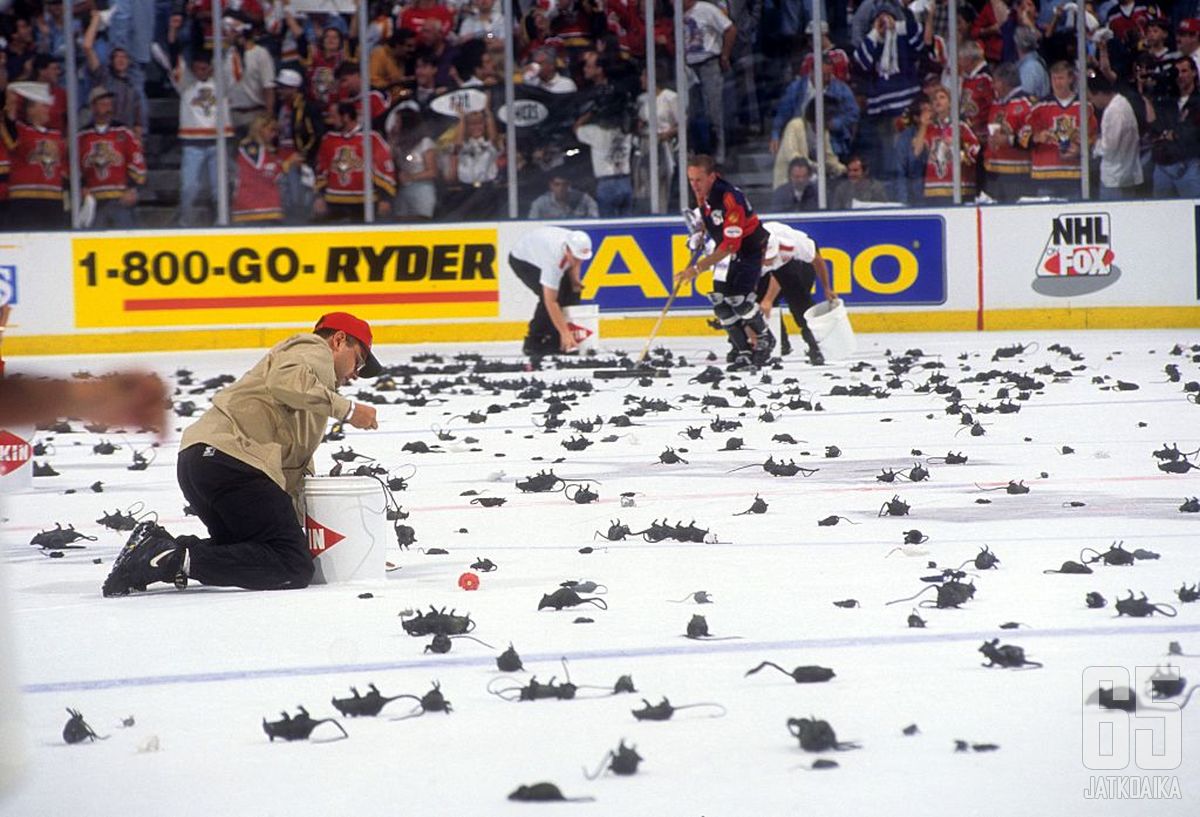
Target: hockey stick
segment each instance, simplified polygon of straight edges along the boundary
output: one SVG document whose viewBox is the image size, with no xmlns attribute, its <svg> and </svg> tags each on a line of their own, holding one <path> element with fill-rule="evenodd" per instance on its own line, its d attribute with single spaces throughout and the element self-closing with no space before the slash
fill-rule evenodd
<svg viewBox="0 0 1200 817">
<path fill-rule="evenodd" d="M 647 339 L 646 343 L 632 368 L 607 370 L 594 370 L 593 376 L 602 379 L 613 379 L 623 377 L 668 377 L 667 370 L 644 367 L 645 360 L 667 314 L 674 302 L 683 284 L 683 280 L 679 279 L 675 282 L 675 287 L 661 311 Z M 693 250 L 687 266 L 693 265 L 700 256 L 704 245 L 700 247 Z"/>
<path fill-rule="evenodd" d="M 635 365 L 640 366 L 648 355 L 652 344 L 669 310 L 673 304 L 683 284 L 683 279 L 677 281 L 673 291 L 661 311 L 659 316 L 648 337 L 645 345 L 637 360 Z M 693 255 L 693 264 L 695 259 Z"/>
</svg>

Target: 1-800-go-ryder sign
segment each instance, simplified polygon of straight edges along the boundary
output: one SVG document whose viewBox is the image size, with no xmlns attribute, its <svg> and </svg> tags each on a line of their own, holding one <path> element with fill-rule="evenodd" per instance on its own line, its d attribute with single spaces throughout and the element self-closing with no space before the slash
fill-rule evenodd
<svg viewBox="0 0 1200 817">
<path fill-rule="evenodd" d="M 418 319 L 498 316 L 499 306 L 495 228 L 408 231 L 304 232 L 277 231 L 78 238 L 72 241 L 75 282 L 76 323 L 79 328 L 311 322 L 315 314 L 335 308 L 352 311 L 367 319 Z"/>
</svg>

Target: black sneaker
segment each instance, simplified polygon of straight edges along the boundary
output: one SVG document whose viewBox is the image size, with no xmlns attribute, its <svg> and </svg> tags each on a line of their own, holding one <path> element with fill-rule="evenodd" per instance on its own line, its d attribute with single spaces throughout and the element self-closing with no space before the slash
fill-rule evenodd
<svg viewBox="0 0 1200 817">
<path fill-rule="evenodd" d="M 727 365 L 726 371 L 731 372 L 751 370 L 754 366 L 752 356 L 750 352 L 743 351 L 736 354 L 732 362 Z"/>
<path fill-rule="evenodd" d="M 522 352 L 528 356 L 538 356 L 552 354 L 558 351 L 559 347 L 557 334 L 552 334 L 547 333 L 538 335 L 527 335 L 524 340 L 522 346 Z"/>
<path fill-rule="evenodd" d="M 810 347 L 808 351 L 808 360 L 810 364 L 815 366 L 824 365 L 826 361 L 820 349 L 816 347 Z"/>
<path fill-rule="evenodd" d="M 143 521 L 135 527 L 122 551 L 117 555 L 112 568 L 102 587 L 102 592 L 105 597 L 128 595 L 131 590 L 145 591 L 149 584 L 156 582 L 174 583 L 180 589 L 186 586 L 187 580 L 184 565 L 186 550 L 162 527 L 152 521 Z"/>
<path fill-rule="evenodd" d="M 753 365 L 760 368 L 767 365 L 770 360 L 776 345 L 776 341 L 774 335 L 767 331 L 759 336 L 753 353 L 752 360 Z"/>
</svg>

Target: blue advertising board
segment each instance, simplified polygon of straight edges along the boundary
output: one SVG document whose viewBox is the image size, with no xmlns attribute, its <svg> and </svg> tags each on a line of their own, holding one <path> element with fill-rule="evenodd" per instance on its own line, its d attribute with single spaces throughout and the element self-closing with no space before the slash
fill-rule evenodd
<svg viewBox="0 0 1200 817">
<path fill-rule="evenodd" d="M 866 216 L 854 218 L 809 218 L 780 220 L 811 235 L 828 263 L 835 288 L 848 304 L 878 306 L 901 305 L 938 305 L 947 301 L 945 222 L 940 216 Z M 594 256 L 585 268 L 583 300 L 598 304 L 602 312 L 660 310 L 671 292 L 674 272 L 686 266 L 689 257 L 684 226 L 667 223 L 630 223 L 598 226 L 580 225 L 593 238 Z M 711 272 L 698 277 L 695 287 L 686 286 L 676 299 L 676 308 L 709 308 L 705 293 L 711 291 Z"/>
</svg>

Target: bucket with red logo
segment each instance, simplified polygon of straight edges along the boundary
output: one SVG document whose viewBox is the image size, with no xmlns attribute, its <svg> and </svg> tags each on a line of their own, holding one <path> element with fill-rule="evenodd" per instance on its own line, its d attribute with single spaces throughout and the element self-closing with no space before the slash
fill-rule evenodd
<svg viewBox="0 0 1200 817">
<path fill-rule="evenodd" d="M 594 304 L 566 306 L 563 311 L 569 328 L 577 344 L 580 352 L 598 349 L 600 337 L 599 330 L 599 306 Z"/>
<path fill-rule="evenodd" d="M 32 486 L 33 462 L 32 429 L 0 429 L 0 493 L 11 493 L 30 490 Z"/>
<path fill-rule="evenodd" d="M 304 484 L 305 527 L 310 553 L 314 561 L 313 584 L 328 584 L 385 578 L 385 554 L 389 532 L 383 486 L 371 477 L 340 476 L 336 477 L 307 477 Z"/>
</svg>

